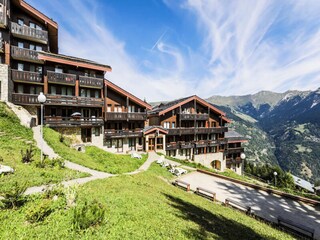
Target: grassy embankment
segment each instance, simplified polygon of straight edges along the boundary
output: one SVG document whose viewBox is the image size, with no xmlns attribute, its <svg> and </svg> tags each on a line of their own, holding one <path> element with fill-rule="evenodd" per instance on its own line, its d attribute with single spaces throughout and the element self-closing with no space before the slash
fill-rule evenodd
<svg viewBox="0 0 320 240">
<path fill-rule="evenodd" d="M 60 134 L 57 132 L 49 128 L 45 128 L 44 133 L 44 137 L 47 142 L 59 155 L 65 159 L 82 165 L 93 169 L 110 173 L 115 174 L 119 174 L 133 171 L 139 168 L 146 160 L 148 156 L 145 154 L 142 155 L 142 159 L 135 159 L 130 157 L 130 155 L 115 154 L 109 153 L 103 150 L 93 146 L 87 146 L 84 153 L 78 151 L 74 149 L 69 147 L 69 142 L 67 138 L 62 142 L 60 142 Z"/>
<path fill-rule="evenodd" d="M 104 204 L 107 210 L 103 224 L 79 232 L 72 229 L 72 209 L 60 209 L 53 212 L 42 222 L 35 224 L 26 223 L 25 211 L 36 206 L 37 201 L 31 201 L 19 210 L 10 210 L 0 211 L 0 239 L 247 239 L 293 239 L 291 236 L 235 210 L 211 202 L 196 195 L 180 190 L 167 182 L 173 177 L 167 170 L 160 167 L 154 163 L 148 171 L 134 175 L 122 175 L 111 178 L 89 182 L 78 189 L 78 203 L 86 200 L 90 201 L 94 199 Z"/>
<path fill-rule="evenodd" d="M 64 168 L 60 169 L 56 167 L 54 168 L 39 168 L 35 166 L 36 161 L 40 161 L 40 150 L 35 147 L 35 154 L 33 158 L 35 161 L 29 164 L 22 163 L 21 149 L 24 153 L 25 150 L 30 148 L 30 144 L 35 145 L 33 138 L 33 134 L 32 130 L 21 125 L 19 120 L 15 114 L 3 103 L 0 103 L 0 155 L 2 160 L 0 164 L 12 167 L 15 171 L 15 174 L 0 175 L 0 193 L 12 189 L 14 184 L 18 182 L 18 185 L 26 184 L 27 187 L 33 186 L 37 186 L 42 184 L 55 183 L 71 179 L 87 176 L 88 175 Z"/>
</svg>

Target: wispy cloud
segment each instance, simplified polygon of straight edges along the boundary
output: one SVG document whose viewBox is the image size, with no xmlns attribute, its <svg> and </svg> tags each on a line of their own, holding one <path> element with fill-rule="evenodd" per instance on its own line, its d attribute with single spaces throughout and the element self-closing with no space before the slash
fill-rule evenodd
<svg viewBox="0 0 320 240">
<path fill-rule="evenodd" d="M 289 89 L 297 89 L 302 90 L 319 88 L 320 58 L 320 22 L 318 16 L 320 9 L 319 1 L 311 1 L 233 0 L 228 1 L 220 0 L 188 0 L 182 1 L 164 0 L 165 5 L 173 11 L 183 11 L 196 19 L 191 23 L 197 26 L 198 31 L 194 33 L 201 39 L 200 44 L 186 41 L 180 41 L 179 36 L 181 32 L 178 25 L 168 26 L 150 46 L 141 46 L 141 55 L 130 55 L 128 49 L 131 39 L 120 39 L 117 32 L 113 32 L 107 22 L 100 21 L 104 18 L 103 6 L 101 1 L 82 0 L 46 1 L 29 0 L 31 4 L 44 9 L 45 13 L 55 18 L 59 24 L 60 52 L 101 62 L 112 66 L 113 72 L 108 74 L 107 78 L 141 98 L 145 98 L 150 101 L 172 99 L 189 95 L 196 94 L 202 97 L 208 97 L 214 94 L 227 95 L 238 95 L 252 93 L 263 90 L 285 91 Z"/>
</svg>

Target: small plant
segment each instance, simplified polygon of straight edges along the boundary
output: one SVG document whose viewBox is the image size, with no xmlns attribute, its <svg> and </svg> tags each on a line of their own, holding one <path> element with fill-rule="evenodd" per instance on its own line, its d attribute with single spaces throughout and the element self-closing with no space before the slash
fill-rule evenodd
<svg viewBox="0 0 320 240">
<path fill-rule="evenodd" d="M 2 156 L 0 156 L 0 162 L 4 162 L 4 160 Z"/>
<path fill-rule="evenodd" d="M 68 187 L 65 194 L 66 199 L 67 207 L 74 207 L 76 205 L 77 195 L 77 191 L 76 186 L 72 186 L 74 187 Z"/>
<path fill-rule="evenodd" d="M 12 189 L 1 194 L 0 195 L 3 197 L 0 199 L 1 207 L 2 208 L 8 209 L 15 208 L 22 206 L 26 201 L 26 197 L 24 194 L 24 193 L 26 190 L 27 189 L 26 184 L 20 185 L 16 182 L 14 182 L 13 187 Z"/>
<path fill-rule="evenodd" d="M 59 136 L 59 140 L 62 144 L 65 140 L 65 138 L 63 134 L 60 134 Z"/>
<path fill-rule="evenodd" d="M 26 213 L 26 218 L 28 222 L 33 223 L 43 221 L 46 217 L 50 215 L 53 210 L 51 206 L 52 200 L 47 199 L 43 199 L 40 203 L 35 205 L 36 206 L 32 208 L 28 208 L 27 212 Z"/>
<path fill-rule="evenodd" d="M 86 201 L 82 204 L 76 206 L 73 210 L 73 217 L 72 221 L 73 227 L 76 230 L 83 230 L 88 228 L 92 226 L 98 225 L 102 223 L 104 219 L 105 213 L 105 207 L 100 203 L 95 200 L 89 203 Z"/>
<path fill-rule="evenodd" d="M 30 145 L 30 148 L 25 150 L 25 152 L 22 151 L 24 150 L 21 150 L 22 160 L 23 163 L 31 163 L 33 161 L 34 153 L 34 149 L 32 145 Z"/>
</svg>

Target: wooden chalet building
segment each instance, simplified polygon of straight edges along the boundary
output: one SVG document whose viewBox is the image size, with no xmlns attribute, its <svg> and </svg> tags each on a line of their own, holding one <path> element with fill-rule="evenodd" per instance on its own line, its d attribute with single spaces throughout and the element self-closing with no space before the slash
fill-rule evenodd
<svg viewBox="0 0 320 240">
<path fill-rule="evenodd" d="M 228 130 L 226 124 L 231 121 L 227 118 L 224 113 L 209 103 L 197 96 L 192 96 L 180 99 L 156 106 L 149 113 L 149 126 L 145 132 L 146 143 L 145 146 L 146 150 L 151 150 L 162 151 L 167 155 L 182 159 L 190 159 L 205 166 L 223 171 L 227 167 L 231 168 L 232 165 L 227 164 L 226 158 L 228 151 L 229 142 L 225 135 Z M 149 132 L 151 135 L 147 136 Z"/>
</svg>

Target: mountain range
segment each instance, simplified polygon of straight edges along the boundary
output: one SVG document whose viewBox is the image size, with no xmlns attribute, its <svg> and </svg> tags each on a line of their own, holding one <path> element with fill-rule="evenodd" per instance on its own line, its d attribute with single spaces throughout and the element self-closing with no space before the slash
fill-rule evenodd
<svg viewBox="0 0 320 240">
<path fill-rule="evenodd" d="M 320 178 L 320 88 L 315 91 L 289 91 L 282 93 L 278 93 L 267 91 L 262 91 L 252 95 L 223 97 L 225 96 L 213 96 L 205 100 L 212 103 L 227 113 L 228 118 L 234 120 L 229 126 L 249 139 L 246 148 L 247 160 L 259 164 L 264 163 L 277 164 L 284 170 L 289 171 L 293 174 L 308 180 L 314 181 L 316 178 Z"/>
</svg>

